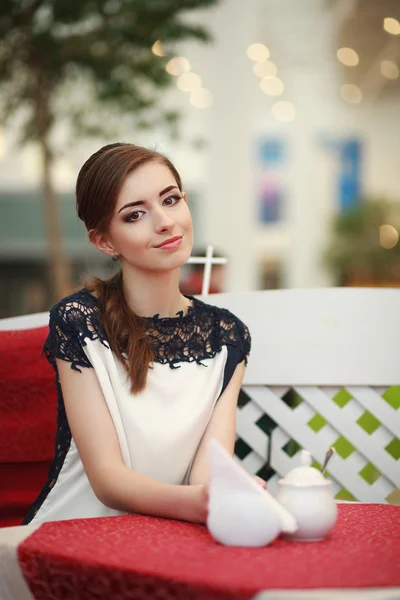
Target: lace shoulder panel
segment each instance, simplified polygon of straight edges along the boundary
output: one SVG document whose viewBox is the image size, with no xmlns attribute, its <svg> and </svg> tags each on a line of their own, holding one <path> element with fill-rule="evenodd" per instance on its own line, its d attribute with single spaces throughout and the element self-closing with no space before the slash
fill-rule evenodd
<svg viewBox="0 0 400 600">
<path fill-rule="evenodd" d="M 55 357 L 71 363 L 71 368 L 80 372 L 79 367 L 92 367 L 92 366 L 83 349 L 87 338 L 92 340 L 99 339 L 107 348 L 108 345 L 100 324 L 100 315 L 96 300 L 85 288 L 59 301 L 50 311 L 49 334 L 43 349 L 50 363 L 55 367 Z"/>
<path fill-rule="evenodd" d="M 199 300 L 197 300 L 206 315 L 213 316 L 214 328 L 218 331 L 218 335 L 214 336 L 214 341 L 213 345 L 217 344 L 218 350 L 224 345 L 230 346 L 239 350 L 239 358 L 238 363 L 244 360 L 246 365 L 251 347 L 251 336 L 248 328 L 241 320 L 228 310 L 220 307 L 209 305 Z"/>
<path fill-rule="evenodd" d="M 239 351 L 239 358 L 238 363 L 245 361 L 246 366 L 251 348 L 251 336 L 248 327 L 237 317 L 228 310 L 226 309 L 218 309 L 219 313 L 219 317 L 221 338 L 221 344 L 236 347 Z"/>
</svg>

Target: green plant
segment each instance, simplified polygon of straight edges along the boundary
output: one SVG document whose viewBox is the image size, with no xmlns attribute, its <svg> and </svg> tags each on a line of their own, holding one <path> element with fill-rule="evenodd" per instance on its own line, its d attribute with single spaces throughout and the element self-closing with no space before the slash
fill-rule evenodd
<svg viewBox="0 0 400 600">
<path fill-rule="evenodd" d="M 333 222 L 331 236 L 324 257 L 324 262 L 328 269 L 332 271 L 341 283 L 355 278 L 367 280 L 382 281 L 400 281 L 400 242 L 388 249 L 381 244 L 385 242 L 385 230 L 382 226 L 389 225 L 398 230 L 400 223 L 400 204 L 391 203 L 380 199 L 363 199 L 359 204 L 336 216 Z M 390 230 L 392 237 L 392 245 L 396 240 L 396 234 L 395 230 Z"/>
<path fill-rule="evenodd" d="M 60 298 L 68 288 L 68 264 L 64 253 L 56 199 L 51 174 L 54 158 L 61 150 L 54 147 L 54 128 L 60 121 L 75 146 L 77 137 L 92 135 L 108 138 L 142 127 L 149 127 L 161 122 L 176 128 L 177 114 L 175 110 L 165 110 L 162 101 L 164 91 L 174 80 L 165 70 L 166 61 L 173 56 L 171 44 L 187 39 L 210 40 L 209 30 L 184 17 L 188 12 L 216 4 L 218 0 L 0 0 L 0 122 L 5 125 L 16 112 L 22 121 L 20 143 L 38 142 L 42 159 L 42 189 L 47 227 L 49 266 L 54 299 Z M 152 51 L 152 45 L 160 39 L 165 49 L 165 57 L 156 56 Z"/>
</svg>

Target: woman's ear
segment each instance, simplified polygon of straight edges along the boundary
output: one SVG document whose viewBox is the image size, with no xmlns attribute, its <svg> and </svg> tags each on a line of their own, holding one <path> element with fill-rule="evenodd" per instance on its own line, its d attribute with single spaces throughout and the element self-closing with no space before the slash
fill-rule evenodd
<svg viewBox="0 0 400 600">
<path fill-rule="evenodd" d="M 93 229 L 88 231 L 88 235 L 90 242 L 94 244 L 97 248 L 99 250 L 103 253 L 107 255 L 112 256 L 116 254 L 115 250 L 109 240 L 106 234 L 104 233 L 97 232 Z"/>
<path fill-rule="evenodd" d="M 186 192 L 182 192 L 182 196 L 184 200 L 187 204 L 187 201 L 188 203 L 187 196 Z"/>
</svg>

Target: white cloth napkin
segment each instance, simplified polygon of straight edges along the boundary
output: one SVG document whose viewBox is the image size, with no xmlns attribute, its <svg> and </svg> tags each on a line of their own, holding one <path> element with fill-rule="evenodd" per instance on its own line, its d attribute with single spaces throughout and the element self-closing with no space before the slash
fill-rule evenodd
<svg viewBox="0 0 400 600">
<path fill-rule="evenodd" d="M 41 525 L 26 525 L 22 526 L 8 527 L 0 529 L 0 600 L 35 600 L 26 582 L 20 567 L 18 559 L 18 545 L 33 533 Z"/>
<path fill-rule="evenodd" d="M 207 522 L 207 526 L 210 533 L 216 540 L 223 544 L 233 546 L 263 546 L 269 544 L 278 536 L 281 531 L 293 533 L 297 530 L 297 524 L 293 516 L 277 502 L 275 498 L 254 481 L 242 467 L 235 463 L 233 459 L 217 440 L 213 439 L 209 443 L 208 448 L 210 464 L 209 512 Z"/>
</svg>

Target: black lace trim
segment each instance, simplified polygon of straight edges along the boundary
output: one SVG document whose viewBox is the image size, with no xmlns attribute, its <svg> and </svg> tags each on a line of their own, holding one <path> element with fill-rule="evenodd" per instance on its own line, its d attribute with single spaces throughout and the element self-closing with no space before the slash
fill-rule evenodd
<svg viewBox="0 0 400 600">
<path fill-rule="evenodd" d="M 192 311 L 182 316 L 179 320 L 173 319 L 159 319 L 154 317 L 150 319 L 148 333 L 150 340 L 150 344 L 154 353 L 156 362 L 163 364 L 168 363 L 171 368 L 179 368 L 176 363 L 193 362 L 204 366 L 203 359 L 214 358 L 224 345 L 228 345 L 241 348 L 242 360 L 246 360 L 250 349 L 250 336 L 248 330 L 241 321 L 232 315 L 229 311 L 208 305 L 192 297 L 193 304 Z"/>
<path fill-rule="evenodd" d="M 62 468 L 70 446 L 72 437 L 67 418 L 62 393 L 61 387 L 57 371 L 56 372 L 56 384 L 58 401 L 57 408 L 57 431 L 55 441 L 55 446 L 54 457 L 49 468 L 47 480 L 38 496 L 31 505 L 21 525 L 30 523 L 46 499 L 51 490 L 54 486 L 58 478 L 60 472 Z"/>
<path fill-rule="evenodd" d="M 86 290 L 80 290 L 55 305 L 50 312 L 50 325 L 49 334 L 44 346 L 43 351 L 51 364 L 56 369 L 55 357 L 72 363 L 71 368 L 80 372 L 80 367 L 93 367 L 82 348 L 86 343 L 86 339 L 94 340 L 99 339 L 103 345 L 109 348 L 104 332 L 100 324 L 100 313 L 95 298 Z"/>
<path fill-rule="evenodd" d="M 160 318 L 158 314 L 144 319 L 148 322 L 147 333 L 156 362 L 169 365 L 172 369 L 179 368 L 178 362 L 194 362 L 205 367 L 203 361 L 208 358 L 214 358 L 224 345 L 229 345 L 240 349 L 240 361 L 247 360 L 251 341 L 248 329 L 240 320 L 227 310 L 209 305 L 195 298 L 188 296 L 192 303 L 185 315 L 181 310 L 176 317 L 164 317 Z M 93 367 L 83 349 L 87 339 L 94 340 L 99 339 L 102 344 L 109 348 L 107 340 L 101 324 L 101 317 L 96 298 L 84 288 L 55 305 L 50 312 L 50 331 L 43 350 L 56 371 L 55 357 L 71 362 L 71 368 L 80 371 L 80 367 Z"/>
</svg>

